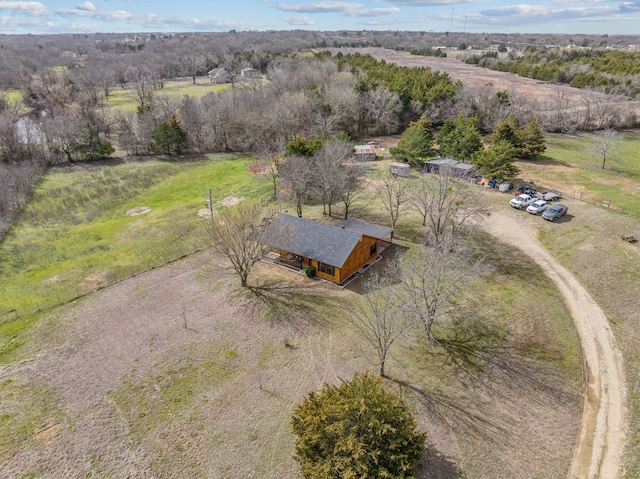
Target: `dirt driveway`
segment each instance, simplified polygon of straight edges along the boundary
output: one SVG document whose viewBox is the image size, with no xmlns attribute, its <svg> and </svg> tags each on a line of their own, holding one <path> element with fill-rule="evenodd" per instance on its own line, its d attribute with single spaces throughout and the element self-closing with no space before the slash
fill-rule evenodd
<svg viewBox="0 0 640 479">
<path fill-rule="evenodd" d="M 584 400 L 582 420 L 569 474 L 569 479 L 616 479 L 620 473 L 620 466 L 626 438 L 625 405 L 626 391 L 622 356 L 608 321 L 602 310 L 570 272 L 563 267 L 551 256 L 537 239 L 534 230 L 526 225 L 522 215 L 515 211 L 492 211 L 491 219 L 483 225 L 489 233 L 520 248 L 539 265 L 559 289 L 572 316 L 582 346 L 584 379 Z"/>
</svg>

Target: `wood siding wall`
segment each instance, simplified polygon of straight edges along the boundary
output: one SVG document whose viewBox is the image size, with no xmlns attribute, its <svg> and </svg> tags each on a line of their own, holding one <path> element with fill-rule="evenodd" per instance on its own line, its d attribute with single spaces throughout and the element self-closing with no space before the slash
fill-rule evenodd
<svg viewBox="0 0 640 479">
<path fill-rule="evenodd" d="M 316 269 L 316 275 L 323 278 L 340 284 L 348 278 L 370 260 L 377 255 L 377 239 L 366 235 L 363 235 L 361 240 L 357 244 L 347 259 L 342 268 L 334 267 L 334 275 L 332 276 L 319 270 L 318 260 L 304 258 L 302 262 L 302 269 L 309 264 Z M 271 250 L 284 258 L 288 258 L 292 256 L 290 253 L 273 249 Z M 376 251 L 371 255 L 371 246 L 376 244 Z"/>
<path fill-rule="evenodd" d="M 310 260 L 306 259 L 305 263 L 308 261 L 316 270 L 316 275 L 325 279 L 327 279 L 333 282 L 339 283 L 342 281 L 341 276 L 341 268 L 337 267 L 334 267 L 334 275 L 332 276 L 319 270 L 318 261 L 314 260 Z"/>
<path fill-rule="evenodd" d="M 347 259 L 341 270 L 342 276 L 341 274 L 340 282 L 344 281 L 370 260 L 371 258 L 376 256 L 377 252 L 377 244 L 378 240 L 372 237 L 363 234 L 361 241 L 359 241 Z M 370 253 L 372 244 L 376 244 L 376 250 L 373 255 Z"/>
</svg>

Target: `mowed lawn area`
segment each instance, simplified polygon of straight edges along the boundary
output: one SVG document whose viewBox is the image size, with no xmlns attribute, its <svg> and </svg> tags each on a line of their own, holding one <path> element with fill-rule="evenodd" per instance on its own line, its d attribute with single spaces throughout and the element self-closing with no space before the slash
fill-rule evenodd
<svg viewBox="0 0 640 479">
<path fill-rule="evenodd" d="M 6 353 L 18 344 L 19 331 L 29 321 L 8 321 L 69 300 L 136 273 L 160 265 L 206 246 L 209 240 L 203 226 L 204 218 L 198 217 L 199 210 L 207 207 L 208 192 L 211 188 L 214 204 L 225 197 L 254 198 L 266 193 L 268 186 L 257 182 L 256 176 L 248 170 L 249 158 L 211 155 L 191 158 L 157 158 L 127 162 L 116 160 L 57 167 L 51 169 L 36 188 L 32 199 L 0 246 L 0 318 L 0 351 Z"/>
</svg>

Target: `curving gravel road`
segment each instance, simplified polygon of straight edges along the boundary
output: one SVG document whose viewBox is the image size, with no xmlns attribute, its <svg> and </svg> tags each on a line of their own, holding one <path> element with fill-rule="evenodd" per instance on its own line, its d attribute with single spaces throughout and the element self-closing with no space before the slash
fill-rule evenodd
<svg viewBox="0 0 640 479">
<path fill-rule="evenodd" d="M 617 479 L 620 475 L 622 457 L 625 445 L 626 431 L 625 415 L 626 394 L 623 359 L 607 317 L 585 289 L 568 270 L 559 264 L 548 252 L 538 240 L 535 233 L 515 211 L 494 211 L 484 225 L 486 231 L 500 239 L 520 248 L 538 264 L 559 289 L 572 316 L 581 344 L 583 359 L 583 391 L 584 401 L 581 425 L 568 475 L 569 479 Z"/>
</svg>

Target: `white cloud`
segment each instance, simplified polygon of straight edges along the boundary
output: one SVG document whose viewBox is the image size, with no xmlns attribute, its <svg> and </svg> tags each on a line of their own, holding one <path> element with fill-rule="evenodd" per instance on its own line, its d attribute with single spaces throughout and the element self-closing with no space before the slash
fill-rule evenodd
<svg viewBox="0 0 640 479">
<path fill-rule="evenodd" d="M 387 0 L 388 2 L 403 6 L 419 7 L 424 6 L 435 6 L 457 4 L 474 3 L 480 0 Z"/>
<path fill-rule="evenodd" d="M 315 25 L 315 22 L 305 15 L 301 15 L 303 16 L 281 18 L 282 20 L 290 25 L 295 26 L 311 26 Z"/>
<path fill-rule="evenodd" d="M 636 12 L 640 11 L 640 2 L 623 2 L 620 6 L 619 8 L 621 12 Z"/>
<path fill-rule="evenodd" d="M 400 9 L 396 7 L 390 7 L 388 8 L 383 8 L 361 9 L 355 9 L 345 13 L 349 16 L 366 17 L 374 17 L 390 15 L 400 12 Z"/>
<path fill-rule="evenodd" d="M 618 7 L 582 7 L 560 8 L 552 8 L 542 5 L 519 4 L 510 6 L 498 7 L 485 10 L 479 13 L 485 18 L 502 18 L 525 19 L 530 22 L 569 19 L 603 15 L 607 15 L 618 11 Z"/>
<path fill-rule="evenodd" d="M 58 9 L 55 13 L 63 17 L 75 17 L 73 16 L 91 18 L 110 21 L 113 20 L 130 20 L 140 16 L 123 10 L 113 11 L 104 11 L 80 9 Z"/>
<path fill-rule="evenodd" d="M 24 14 L 28 16 L 48 16 L 49 14 L 44 4 L 40 2 L 20 2 L 22 1 L 12 2 L 0 1 L 0 10 L 8 10 L 18 12 Z"/>
<path fill-rule="evenodd" d="M 318 3 L 304 4 L 290 4 L 278 3 L 277 8 L 284 11 L 289 11 L 301 13 L 345 13 L 365 6 L 361 3 L 331 2 L 316 2 Z"/>
<path fill-rule="evenodd" d="M 276 7 L 283 11 L 301 13 L 341 13 L 346 16 L 355 17 L 373 17 L 391 15 L 400 12 L 400 9 L 396 7 L 380 8 L 363 8 L 365 4 L 359 3 L 337 2 L 325 2 L 327 1 L 307 4 L 289 4 L 279 3 Z"/>
<path fill-rule="evenodd" d="M 201 30 L 212 29 L 247 28 L 247 25 L 238 22 L 216 21 L 208 21 L 195 18 L 190 18 L 158 15 L 154 13 L 136 14 L 123 10 L 97 10 L 89 0 L 77 6 L 75 9 L 60 9 L 56 10 L 56 14 L 65 18 L 69 18 L 78 17 L 110 22 L 123 21 L 141 26 L 160 30 L 172 27 L 180 27 L 193 30 L 197 29 Z"/>
<path fill-rule="evenodd" d="M 89 1 L 86 1 L 82 3 L 78 5 L 77 4 L 77 9 L 81 10 L 90 11 L 96 11 L 96 6 L 95 8 L 94 4 Z"/>
</svg>

